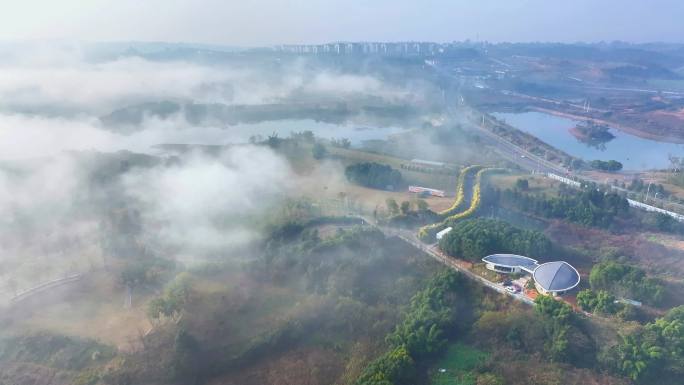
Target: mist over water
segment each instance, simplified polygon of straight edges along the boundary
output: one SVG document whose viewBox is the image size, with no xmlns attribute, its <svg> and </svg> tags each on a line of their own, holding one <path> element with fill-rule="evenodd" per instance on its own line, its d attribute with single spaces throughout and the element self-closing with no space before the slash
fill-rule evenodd
<svg viewBox="0 0 684 385">
<path fill-rule="evenodd" d="M 104 61 L 91 61 L 80 47 L 55 48 L 39 46 L 20 50 L 5 49 L 8 58 L 0 64 L 0 159 L 23 159 L 56 154 L 65 150 L 86 150 L 115 151 L 124 149 L 147 152 L 152 145 L 163 143 L 186 143 L 221 144 L 247 141 L 251 127 L 236 128 L 219 124 L 211 124 L 200 127 L 178 114 L 162 118 L 145 115 L 135 129 L 135 135 L 105 126 L 100 118 L 117 110 L 150 103 L 168 102 L 226 106 L 256 106 L 268 104 L 319 101 L 338 103 L 361 97 L 393 102 L 404 102 L 420 97 L 420 93 L 412 92 L 388 85 L 374 76 L 365 74 L 347 74 L 323 68 L 311 69 L 304 58 L 283 63 L 218 63 L 204 64 L 188 61 L 152 61 L 136 56 L 120 56 Z M 255 133 L 263 135 L 265 130 L 277 131 L 272 125 L 264 128 L 254 127 Z M 285 128 L 285 135 L 297 129 Z"/>
<path fill-rule="evenodd" d="M 171 155 L 154 146 L 161 144 L 246 144 L 252 136 L 264 139 L 274 133 L 284 138 L 295 132 L 310 130 L 324 138 L 350 138 L 354 146 L 367 139 L 382 139 L 402 129 L 389 126 L 375 130 L 361 124 L 344 125 L 302 119 L 241 123 L 230 125 L 190 121 L 183 113 L 163 116 L 145 113 L 130 131 L 103 123 L 102 117 L 118 110 L 151 103 L 168 102 L 197 105 L 254 106 L 321 100 L 330 103 L 344 103 L 359 98 L 403 104 L 422 95 L 390 84 L 373 75 L 343 72 L 309 65 L 303 58 L 282 63 L 202 63 L 185 60 L 152 61 L 133 54 L 95 60 L 83 46 L 37 46 L 1 48 L 4 58 L 0 66 L 0 258 L 4 265 L 0 275 L 4 298 L 44 281 L 107 265 L 107 255 L 138 253 L 190 259 L 240 247 L 259 238 L 259 222 L 268 209 L 284 201 L 293 187 L 294 175 L 287 161 L 266 146 L 241 146 L 226 148 L 215 154 L 196 152 Z"/>
</svg>

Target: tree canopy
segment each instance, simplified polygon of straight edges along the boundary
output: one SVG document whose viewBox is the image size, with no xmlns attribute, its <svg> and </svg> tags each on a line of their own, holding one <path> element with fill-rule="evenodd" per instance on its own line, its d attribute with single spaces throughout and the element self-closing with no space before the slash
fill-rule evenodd
<svg viewBox="0 0 684 385">
<path fill-rule="evenodd" d="M 529 230 L 524 230 L 502 221 L 480 218 L 467 220 L 457 223 L 449 233 L 440 240 L 440 248 L 449 255 L 472 261 L 480 261 L 484 256 L 495 253 L 512 253 L 530 256 L 542 256 L 550 251 L 551 243 L 541 232 Z"/>
<path fill-rule="evenodd" d="M 614 369 L 618 372 L 634 380 L 641 380 L 645 383 L 652 381 L 663 375 L 678 376 L 684 375 L 684 306 L 679 306 L 668 311 L 664 317 L 658 319 L 633 333 L 622 336 L 619 344 L 611 349 Z"/>
<path fill-rule="evenodd" d="M 434 355 L 443 349 L 447 341 L 445 337 L 446 330 L 455 320 L 455 297 L 453 293 L 465 284 L 461 275 L 451 270 L 443 270 L 430 281 L 425 288 L 416 294 L 412 299 L 402 322 L 397 325 L 394 331 L 385 338 L 391 349 L 369 364 L 357 380 L 355 385 L 389 385 L 407 383 L 415 373 L 415 362 Z"/>
<path fill-rule="evenodd" d="M 664 294 L 664 289 L 657 279 L 648 277 L 642 269 L 633 266 L 612 261 L 595 264 L 591 271 L 589 279 L 593 289 L 602 289 L 607 290 L 620 296 L 632 298 L 652 304 L 657 304 L 662 301 Z"/>
<path fill-rule="evenodd" d="M 626 199 L 615 193 L 608 193 L 591 188 L 585 189 L 578 194 L 574 192 L 570 194 L 564 193 L 557 197 L 548 197 L 543 194 L 535 194 L 525 193 L 520 188 L 503 190 L 491 189 L 486 192 L 486 199 L 522 211 L 545 217 L 562 219 L 588 226 L 609 227 L 614 223 L 615 219 L 626 215 L 629 211 L 629 205 Z"/>
<path fill-rule="evenodd" d="M 587 289 L 580 291 L 577 295 L 577 303 L 583 310 L 594 313 L 609 314 L 613 314 L 618 310 L 618 306 L 615 303 L 616 297 L 604 290 L 592 291 L 594 290 Z"/>
<path fill-rule="evenodd" d="M 345 171 L 345 175 L 349 181 L 359 184 L 363 186 L 381 189 L 396 188 L 402 184 L 402 176 L 400 172 L 394 169 L 389 166 L 373 162 L 365 162 L 351 165 L 346 167 Z"/>
<path fill-rule="evenodd" d="M 610 160 L 606 161 L 600 160 L 594 160 L 589 163 L 591 167 L 599 170 L 613 172 L 621 170 L 623 167 L 622 163 L 615 160 Z"/>
</svg>

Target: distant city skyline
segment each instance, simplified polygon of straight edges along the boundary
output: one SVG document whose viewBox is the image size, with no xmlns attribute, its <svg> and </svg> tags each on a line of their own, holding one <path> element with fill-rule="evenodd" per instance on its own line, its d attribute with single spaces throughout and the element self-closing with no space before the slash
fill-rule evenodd
<svg viewBox="0 0 684 385">
<path fill-rule="evenodd" d="M 261 0 L 230 2 L 215 0 L 92 0 L 85 2 L 81 0 L 25 0 L 21 2 L 5 0 L 0 15 L 0 40 L 39 40 L 46 39 L 100 41 L 148 41 L 181 42 L 243 46 L 260 46 L 286 44 L 316 44 L 337 41 L 428 41 L 443 42 L 468 40 L 499 42 L 590 42 L 619 40 L 630 42 L 684 42 L 684 29 L 681 25 L 684 15 L 684 2 L 676 0 L 607 0 L 599 1 L 585 0 L 563 1 L 539 0 L 426 0 L 422 1 L 390 0 L 363 1 Z"/>
</svg>

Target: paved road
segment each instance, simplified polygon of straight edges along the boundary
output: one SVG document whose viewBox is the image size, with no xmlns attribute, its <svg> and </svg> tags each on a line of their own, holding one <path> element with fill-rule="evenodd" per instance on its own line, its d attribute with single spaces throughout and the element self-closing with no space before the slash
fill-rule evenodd
<svg viewBox="0 0 684 385">
<path fill-rule="evenodd" d="M 563 175 L 568 174 L 568 170 L 561 165 L 551 162 L 528 151 L 510 142 L 482 126 L 482 124 L 476 124 L 475 121 L 480 121 L 484 119 L 485 124 L 491 125 L 498 124 L 485 115 L 473 110 L 462 110 L 468 114 L 472 123 L 465 127 L 479 134 L 484 139 L 486 143 L 492 147 L 503 157 L 525 169 L 531 171 L 545 173 L 551 172 Z M 458 113 L 456 107 L 447 107 L 448 114 L 454 119 L 458 119 Z"/>
<path fill-rule="evenodd" d="M 485 122 L 491 125 L 498 124 L 478 111 L 468 107 L 462 103 L 463 99 L 460 92 L 461 80 L 446 70 L 438 66 L 431 67 L 438 73 L 448 79 L 452 79 L 452 83 L 446 85 L 449 89 L 446 93 L 446 113 L 456 122 L 460 121 L 462 117 L 461 113 L 466 112 L 468 118 L 471 123 L 466 125 L 466 128 L 474 131 L 480 134 L 484 141 L 491 146 L 503 157 L 527 170 L 545 173 L 551 172 L 563 175 L 569 171 L 562 166 L 548 161 L 525 150 L 499 136 L 483 127 L 479 123 L 484 118 Z M 458 111 L 457 107 L 461 107 L 461 111 Z"/>
<path fill-rule="evenodd" d="M 501 285 L 490 281 L 474 273 L 468 269 L 458 265 L 454 259 L 447 256 L 438 249 L 437 244 L 427 245 L 421 242 L 412 231 L 376 225 L 371 219 L 358 214 L 354 216 L 361 219 L 367 224 L 374 227 L 381 231 L 386 236 L 395 236 L 412 245 L 446 266 L 462 273 L 467 277 L 489 288 L 498 292 L 509 296 L 526 304 L 533 305 L 534 302 L 522 293 L 510 293 Z"/>
<path fill-rule="evenodd" d="M 622 192 L 626 194 L 635 194 L 634 192 L 624 188 L 612 184 L 607 180 L 601 180 L 593 178 L 581 173 L 575 173 L 561 165 L 546 160 L 510 142 L 480 125 L 475 123 L 477 114 L 482 119 L 489 124 L 498 124 L 482 114 L 473 110 L 466 110 L 472 123 L 466 126 L 469 130 L 479 133 L 489 146 L 493 147 L 497 152 L 501 156 L 524 169 L 536 173 L 543 173 L 541 174 L 553 173 L 583 182 L 595 183 L 600 185 L 604 184 L 609 185 L 611 189 Z M 684 213 L 684 205 L 659 198 L 653 197 L 649 197 L 648 202 L 639 202 L 646 204 L 655 205 L 680 214 Z M 453 107 L 448 107 L 447 111 L 455 120 L 457 117 L 457 110 Z M 631 199 L 639 200 L 631 195 Z"/>
<path fill-rule="evenodd" d="M 394 235 L 424 252 L 438 261 L 447 266 L 462 273 L 467 277 L 485 286 L 498 292 L 512 297 L 515 299 L 533 306 L 534 302 L 522 293 L 510 293 L 501 285 L 490 281 L 474 273 L 468 269 L 458 265 L 454 259 L 447 256 L 440 251 L 436 244 L 430 245 L 426 245 L 415 238 L 415 235 L 409 232 L 410 235 L 406 234 L 398 233 L 391 231 L 386 232 L 381 229 L 386 235 Z"/>
</svg>

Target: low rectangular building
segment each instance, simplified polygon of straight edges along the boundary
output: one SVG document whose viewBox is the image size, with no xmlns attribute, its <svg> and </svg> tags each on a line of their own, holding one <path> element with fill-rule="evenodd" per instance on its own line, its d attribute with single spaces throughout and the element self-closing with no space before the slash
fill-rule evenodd
<svg viewBox="0 0 684 385">
<path fill-rule="evenodd" d="M 436 239 L 439 240 L 440 240 L 453 229 L 452 227 L 448 227 L 440 231 L 436 234 Z"/>
<path fill-rule="evenodd" d="M 412 193 L 427 193 L 433 196 L 441 197 L 445 197 L 445 191 L 423 187 L 417 186 L 409 186 L 408 191 Z"/>
</svg>

